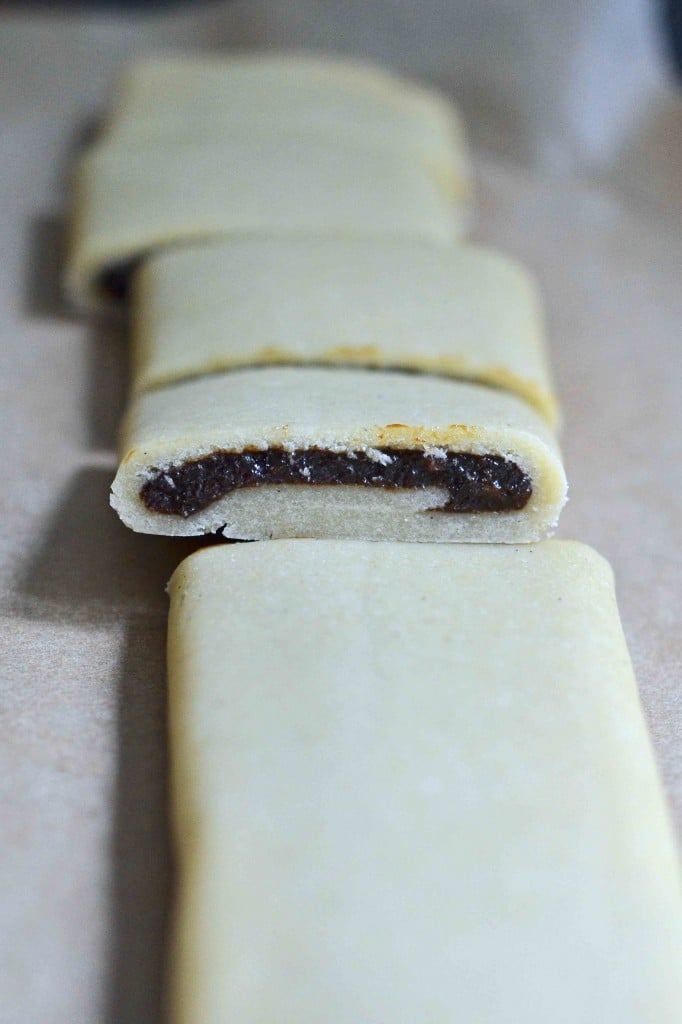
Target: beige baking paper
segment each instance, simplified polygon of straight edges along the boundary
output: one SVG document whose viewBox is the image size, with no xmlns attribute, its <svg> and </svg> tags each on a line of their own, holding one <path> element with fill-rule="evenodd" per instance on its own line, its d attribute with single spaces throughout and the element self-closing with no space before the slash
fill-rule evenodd
<svg viewBox="0 0 682 1024">
<path fill-rule="evenodd" d="M 173 250 L 148 258 L 134 279 L 133 387 L 143 390 L 193 376 L 239 366 L 279 363 L 332 363 L 408 369 L 469 379 L 512 390 L 531 402 L 553 425 L 557 418 L 557 404 L 548 371 L 541 306 L 535 283 L 518 264 L 491 250 L 473 246 L 441 247 L 413 242 L 364 239 L 307 239 L 248 238 Z"/>
<path fill-rule="evenodd" d="M 566 481 L 555 437 L 539 414 L 514 395 L 473 384 L 429 376 L 357 369 L 278 367 L 225 372 L 145 393 L 134 399 L 125 422 L 121 447 L 122 460 L 112 488 L 112 503 L 125 523 L 139 532 L 174 535 L 195 535 L 222 530 L 225 537 L 248 539 L 287 537 L 351 537 L 370 540 L 523 542 L 539 539 L 554 526 L 566 497 Z M 381 449 L 422 450 L 428 459 L 443 457 L 451 451 L 504 457 L 515 462 L 532 482 L 532 497 L 521 511 L 457 513 L 440 512 L 448 493 L 437 487 L 391 490 L 379 487 L 311 484 L 250 486 L 232 492 L 187 517 L 148 510 L 140 496 L 140 488 L 156 473 L 217 451 L 236 452 L 271 449 L 300 450 L 317 449 L 368 453 L 379 465 L 389 457 Z"/>
<path fill-rule="evenodd" d="M 592 549 L 569 541 L 517 547 L 401 545 L 289 541 L 213 548 L 187 558 L 172 577 L 168 650 L 173 812 L 179 871 L 170 990 L 174 1024 L 367 1022 L 513 1024 L 598 1021 L 602 1024 L 677 1024 L 682 1017 L 682 909 L 673 843 L 618 615 L 610 568 Z"/>
<path fill-rule="evenodd" d="M 110 271 L 128 270 L 144 257 L 160 249 L 205 240 L 247 235 L 291 237 L 314 234 L 336 238 L 353 237 L 412 239 L 448 245 L 462 233 L 464 207 L 449 200 L 426 169 L 408 155 L 402 157 L 370 144 L 355 145 L 346 140 L 319 139 L 302 135 L 283 138 L 267 133 L 255 137 L 247 134 L 217 141 L 164 140 L 133 147 L 104 140 L 91 149 L 79 163 L 74 183 L 70 249 L 64 286 L 72 302 L 82 306 L 107 304 L 105 280 Z"/>
<path fill-rule="evenodd" d="M 260 54 L 224 56 L 197 54 L 151 56 L 132 63 L 122 75 L 103 129 L 108 139 L 131 144 L 151 140 L 228 138 L 236 133 L 305 134 L 336 140 L 346 138 L 352 143 L 371 143 L 399 156 L 409 153 L 424 164 L 452 198 L 465 199 L 471 194 L 471 172 L 463 125 L 455 105 L 443 94 L 394 75 L 384 69 L 349 59 L 306 55 Z"/>
</svg>

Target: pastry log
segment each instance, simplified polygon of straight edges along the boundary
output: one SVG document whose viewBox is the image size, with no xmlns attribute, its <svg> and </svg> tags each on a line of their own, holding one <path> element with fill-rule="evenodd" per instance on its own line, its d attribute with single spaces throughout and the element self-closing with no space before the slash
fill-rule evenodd
<svg viewBox="0 0 682 1024">
<path fill-rule="evenodd" d="M 170 583 L 169 666 L 173 814 L 180 877 L 169 991 L 175 1024 L 389 1022 L 393 1024 L 548 1024 L 677 1024 L 682 1018 L 682 910 L 673 842 L 616 607 L 611 571 L 591 549 L 567 541 L 528 546 L 443 546 L 281 541 L 207 549 L 182 562 Z"/>
<path fill-rule="evenodd" d="M 447 198 L 428 171 L 410 156 L 394 154 L 374 145 L 302 135 L 281 137 L 268 133 L 196 142 L 185 139 L 150 141 L 135 147 L 104 140 L 89 151 L 81 161 L 75 180 L 71 243 L 64 284 L 73 303 L 83 306 L 111 303 L 126 293 L 130 272 L 140 260 L 159 249 L 204 240 L 247 235 L 290 237 L 314 234 L 335 237 L 403 238 L 449 244 L 461 234 L 463 209 Z"/>
<path fill-rule="evenodd" d="M 133 62 L 122 77 L 105 128 L 106 137 L 120 144 L 179 138 L 189 140 L 229 138 L 241 133 L 269 133 L 277 138 L 287 134 L 305 134 L 325 139 L 346 139 L 353 144 L 370 143 L 400 157 L 409 153 L 428 168 L 451 197 L 462 201 L 471 193 L 471 176 L 463 127 L 458 112 L 445 96 L 431 89 L 408 82 L 382 69 L 356 61 L 306 56 L 252 54 L 220 57 L 202 55 L 160 56 Z"/>
<path fill-rule="evenodd" d="M 500 254 L 475 246 L 444 247 L 409 241 L 307 238 L 294 239 L 250 238 L 184 248 L 148 258 L 134 279 L 134 386 L 139 391 L 197 375 L 240 366 L 279 363 L 336 363 L 423 371 L 482 382 L 517 392 L 532 404 L 554 425 L 558 409 L 547 366 L 542 313 L 535 283 L 521 267 Z"/>
<path fill-rule="evenodd" d="M 350 537 L 369 540 L 443 541 L 528 541 L 538 539 L 554 526 L 566 495 L 566 482 L 556 440 L 542 417 L 518 396 L 479 385 L 419 374 L 335 368 L 265 367 L 215 374 L 137 395 L 125 421 L 121 464 L 112 488 L 112 503 L 125 523 L 139 532 L 184 535 L 222 531 L 225 537 L 247 539 L 287 537 Z"/>
</svg>

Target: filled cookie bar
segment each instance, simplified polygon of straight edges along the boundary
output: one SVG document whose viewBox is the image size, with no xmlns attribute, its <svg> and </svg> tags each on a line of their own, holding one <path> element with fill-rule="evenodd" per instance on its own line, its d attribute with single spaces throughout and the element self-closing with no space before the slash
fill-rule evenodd
<svg viewBox="0 0 682 1024">
<path fill-rule="evenodd" d="M 532 541 L 554 526 L 566 497 L 566 481 L 556 440 L 542 417 L 518 396 L 479 385 L 417 374 L 340 368 L 264 367 L 212 375 L 141 394 L 133 401 L 124 426 L 121 464 L 112 487 L 112 503 L 125 523 L 139 532 L 184 535 L 218 532 L 229 538 L 338 537 L 416 541 Z"/>
<path fill-rule="evenodd" d="M 171 579 L 168 661 L 174 830 L 179 880 L 170 979 L 173 1024 L 273 1021 L 338 1024 L 360 1021 L 501 1024 L 598 1021 L 602 1024 L 677 1024 L 682 1017 L 682 908 L 673 842 L 618 615 L 610 567 L 591 549 L 567 541 L 525 546 L 403 545 L 296 541 L 213 547 L 184 560 Z"/>
<path fill-rule="evenodd" d="M 142 390 L 203 374 L 240 366 L 285 363 L 329 363 L 405 369 L 462 378 L 509 389 L 532 403 L 554 425 L 558 409 L 548 370 L 540 302 L 534 282 L 521 267 L 498 253 L 476 246 L 439 246 L 403 240 L 257 237 L 235 239 L 162 252 L 150 257 L 135 275 L 133 291 L 133 387 Z"/>
<path fill-rule="evenodd" d="M 158 249 L 204 240 L 245 235 L 291 237 L 315 234 L 337 238 L 347 237 L 413 239 L 447 246 L 461 234 L 463 209 L 450 201 L 427 170 L 409 155 L 400 156 L 369 143 L 360 145 L 349 140 L 265 133 L 199 141 L 180 139 L 159 140 L 132 147 L 106 140 L 95 145 L 82 159 L 75 180 L 71 243 L 64 285 L 72 301 L 80 306 L 110 304 L 126 296 L 132 268 Z"/>
<path fill-rule="evenodd" d="M 106 137 L 128 145 L 155 140 L 228 138 L 242 133 L 305 134 L 325 139 L 346 139 L 352 144 L 370 143 L 400 157 L 408 153 L 423 164 L 453 199 L 465 199 L 471 192 L 471 176 L 463 127 L 455 106 L 439 92 L 407 81 L 384 70 L 354 60 L 298 55 L 243 54 L 223 57 L 189 54 L 151 57 L 132 63 L 120 80 L 110 115 L 104 125 Z"/>
</svg>

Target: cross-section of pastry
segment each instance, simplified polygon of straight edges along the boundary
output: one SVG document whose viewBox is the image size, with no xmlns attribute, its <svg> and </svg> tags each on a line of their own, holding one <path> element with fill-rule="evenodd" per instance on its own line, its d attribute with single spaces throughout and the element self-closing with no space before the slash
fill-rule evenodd
<svg viewBox="0 0 682 1024">
<path fill-rule="evenodd" d="M 170 582 L 169 671 L 173 812 L 180 879 L 170 980 L 174 1024 L 283 1021 L 299 1024 L 366 1022 L 450 1024 L 546 1024 L 550 1021 L 614 1024 L 677 1024 L 682 1018 L 682 908 L 674 846 L 617 611 L 610 567 L 594 552 L 580 544 L 556 542 L 527 546 L 443 546 L 286 541 L 210 548 L 183 562 Z"/>
<path fill-rule="evenodd" d="M 471 178 L 463 127 L 457 111 L 444 95 L 358 61 L 306 56 L 252 54 L 222 57 L 195 54 L 151 57 L 132 63 L 120 81 L 110 118 L 104 124 L 108 139 L 131 144 L 157 139 L 212 139 L 262 131 L 278 137 L 289 132 L 334 139 L 347 139 L 353 144 L 371 143 L 399 156 L 411 154 L 424 164 L 452 198 L 462 200 L 470 196 Z"/>
<path fill-rule="evenodd" d="M 557 405 L 548 371 L 539 298 L 533 281 L 520 266 L 492 251 L 472 246 L 442 247 L 408 241 L 308 238 L 302 239 L 248 238 L 169 251 L 147 259 L 134 280 L 134 388 L 145 389 L 210 372 L 241 366 L 280 363 L 332 363 L 415 370 L 472 380 L 508 389 L 526 398 L 554 425 Z"/>
<path fill-rule="evenodd" d="M 122 461 L 112 488 L 112 503 L 126 524 L 145 533 L 192 535 L 222 531 L 225 537 L 247 539 L 290 537 L 338 537 L 414 541 L 532 541 L 546 534 L 554 526 L 566 497 L 566 482 L 555 438 L 542 417 L 518 396 L 483 386 L 419 374 L 334 368 L 265 367 L 217 374 L 141 394 L 133 402 L 124 427 Z"/>
<path fill-rule="evenodd" d="M 66 289 L 72 300 L 81 305 L 102 303 L 125 295 L 131 267 L 158 249 L 189 242 L 243 235 L 292 237 L 314 234 L 336 237 L 401 238 L 449 244 L 461 234 L 461 208 L 449 201 L 427 170 L 409 155 L 400 156 L 375 146 L 309 136 L 278 136 L 268 133 L 255 136 L 242 135 L 216 141 L 165 140 L 132 147 L 104 140 L 89 151 L 82 160 L 75 180 L 71 246 L 66 273 Z"/>
</svg>

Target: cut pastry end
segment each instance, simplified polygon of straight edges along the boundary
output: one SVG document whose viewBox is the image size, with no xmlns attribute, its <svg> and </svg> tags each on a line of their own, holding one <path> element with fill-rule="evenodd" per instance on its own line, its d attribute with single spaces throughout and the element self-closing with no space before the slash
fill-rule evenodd
<svg viewBox="0 0 682 1024">
<path fill-rule="evenodd" d="M 196 535 L 219 532 L 232 539 L 261 539 L 285 537 L 350 538 L 371 540 L 524 542 L 538 539 L 553 529 L 566 496 L 566 482 L 556 443 L 539 417 L 515 397 L 463 382 L 349 370 L 266 368 L 229 373 L 186 383 L 140 396 L 133 404 L 127 426 L 127 450 L 112 488 L 112 504 L 126 524 L 139 532 L 172 535 Z"/>
</svg>

